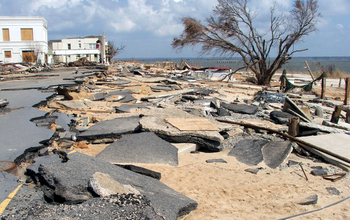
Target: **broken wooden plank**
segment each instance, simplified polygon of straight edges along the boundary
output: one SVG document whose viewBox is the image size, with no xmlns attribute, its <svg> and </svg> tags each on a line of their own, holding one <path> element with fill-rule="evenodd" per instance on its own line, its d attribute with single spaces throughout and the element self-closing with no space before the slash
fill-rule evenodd
<svg viewBox="0 0 350 220">
<path fill-rule="evenodd" d="M 285 101 L 285 107 L 284 105 L 283 111 L 287 111 L 288 109 L 288 108 L 294 111 L 298 114 L 305 118 L 309 121 L 311 122 L 313 120 L 306 114 L 305 113 L 305 112 L 300 109 L 288 96 L 286 96 Z"/>
<path fill-rule="evenodd" d="M 207 119 L 205 118 L 166 118 L 165 121 L 169 123 L 175 127 L 182 131 L 219 131 L 219 128 L 217 127 Z"/>
</svg>

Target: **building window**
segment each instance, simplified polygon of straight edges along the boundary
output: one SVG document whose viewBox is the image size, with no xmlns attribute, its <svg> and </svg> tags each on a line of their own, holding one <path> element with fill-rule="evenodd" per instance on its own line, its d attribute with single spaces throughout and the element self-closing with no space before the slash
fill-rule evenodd
<svg viewBox="0 0 350 220">
<path fill-rule="evenodd" d="M 79 53 L 77 56 L 78 60 L 81 56 Z"/>
<path fill-rule="evenodd" d="M 31 28 L 21 28 L 21 40 L 24 41 L 33 41 L 33 29 Z"/>
<path fill-rule="evenodd" d="M 2 28 L 3 34 L 3 41 L 10 41 L 9 30 L 8 28 L 4 28 L 3 30 Z"/>
<path fill-rule="evenodd" d="M 23 62 L 31 62 L 31 63 L 35 62 L 34 51 L 30 50 L 31 51 L 22 51 L 22 56 Z"/>
<path fill-rule="evenodd" d="M 89 45 L 89 49 L 96 49 L 96 44 L 94 43 L 90 44 Z"/>
<path fill-rule="evenodd" d="M 12 58 L 11 51 L 4 51 L 5 55 L 5 58 Z"/>
<path fill-rule="evenodd" d="M 79 43 L 79 49 L 81 49 L 81 43 Z"/>
<path fill-rule="evenodd" d="M 97 54 L 94 54 L 94 57 L 97 58 Z"/>
<path fill-rule="evenodd" d="M 69 42 L 68 46 L 68 50 L 72 49 L 71 48 L 71 44 Z"/>
</svg>

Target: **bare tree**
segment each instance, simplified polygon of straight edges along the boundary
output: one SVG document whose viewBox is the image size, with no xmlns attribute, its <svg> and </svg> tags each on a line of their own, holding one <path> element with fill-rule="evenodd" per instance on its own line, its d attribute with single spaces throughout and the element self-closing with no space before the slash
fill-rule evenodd
<svg viewBox="0 0 350 220">
<path fill-rule="evenodd" d="M 181 49 L 186 46 L 202 45 L 200 55 L 207 55 L 232 56 L 237 55 L 241 57 L 245 65 L 232 72 L 234 73 L 242 69 L 250 69 L 255 75 L 259 85 L 268 85 L 272 77 L 287 61 L 291 59 L 294 53 L 308 50 L 294 50 L 293 45 L 312 32 L 317 31 L 315 26 L 320 16 L 318 12 L 318 4 L 317 0 L 295 0 L 293 8 L 288 15 L 280 14 L 276 15 L 277 5 L 276 1 L 270 10 L 270 22 L 268 30 L 264 32 L 258 31 L 253 21 L 257 14 L 252 12 L 248 6 L 249 0 L 218 0 L 218 4 L 213 11 L 214 15 L 206 19 L 206 25 L 201 24 L 201 22 L 191 17 L 186 17 L 182 18 L 182 22 L 185 28 L 183 32 L 180 36 L 173 39 L 172 45 L 174 49 Z M 276 51 L 274 59 L 269 56 L 271 52 Z M 224 79 L 231 76 L 227 75 Z"/>
<path fill-rule="evenodd" d="M 113 41 L 108 41 L 108 47 L 107 52 L 106 54 L 109 61 L 110 62 L 112 58 L 120 53 L 125 49 L 125 45 L 121 44 L 118 48 Z"/>
<path fill-rule="evenodd" d="M 29 41 L 28 40 L 27 44 L 28 49 L 27 54 L 22 55 L 26 57 L 22 57 L 24 61 L 30 62 L 34 62 L 34 63 L 38 64 L 39 58 L 42 57 L 43 54 L 45 54 L 41 44 L 39 42 Z M 40 62 L 45 62 L 42 60 L 40 60 Z"/>
</svg>

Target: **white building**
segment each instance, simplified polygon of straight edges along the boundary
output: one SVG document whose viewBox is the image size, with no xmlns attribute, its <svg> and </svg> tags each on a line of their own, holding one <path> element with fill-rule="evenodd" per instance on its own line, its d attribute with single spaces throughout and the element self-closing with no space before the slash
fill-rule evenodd
<svg viewBox="0 0 350 220">
<path fill-rule="evenodd" d="M 49 43 L 49 47 L 51 48 L 54 62 L 57 63 L 63 62 L 64 63 L 73 62 L 83 57 L 87 57 L 89 61 L 99 62 L 101 57 L 102 61 L 105 57 L 105 53 L 100 54 L 104 49 L 102 42 L 106 45 L 104 38 L 104 34 L 103 36 L 89 36 L 82 38 L 71 38 L 59 40 L 51 40 Z"/>
<path fill-rule="evenodd" d="M 0 16 L 0 27 L 1 31 L 0 42 L 0 61 L 5 63 L 18 62 L 38 62 L 42 63 L 46 62 L 45 56 L 48 51 L 47 36 L 47 21 L 42 17 L 28 17 L 6 16 Z"/>
</svg>

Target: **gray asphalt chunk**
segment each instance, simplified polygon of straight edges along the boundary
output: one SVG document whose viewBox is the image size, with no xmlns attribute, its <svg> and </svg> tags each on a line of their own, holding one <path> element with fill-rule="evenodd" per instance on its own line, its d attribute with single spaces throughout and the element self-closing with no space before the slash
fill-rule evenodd
<svg viewBox="0 0 350 220">
<path fill-rule="evenodd" d="M 262 149 L 263 157 L 265 164 L 271 168 L 276 168 L 282 164 L 288 157 L 292 151 L 293 150 L 291 141 L 270 141 L 269 143 L 265 145 Z"/>
<path fill-rule="evenodd" d="M 300 205 L 310 205 L 317 204 L 318 200 L 318 196 L 319 195 L 315 194 L 313 195 L 312 195 L 304 199 L 302 199 L 304 200 L 298 203 Z"/>
<path fill-rule="evenodd" d="M 137 99 L 133 97 L 130 93 L 132 92 L 127 90 L 126 91 L 118 90 L 116 91 L 115 91 L 108 93 L 105 97 L 105 99 L 110 99 L 108 98 L 118 95 L 124 96 L 122 97 L 125 97 L 119 100 L 117 101 L 121 103 L 126 103 L 134 101 L 138 100 Z"/>
<path fill-rule="evenodd" d="M 128 117 L 118 118 L 110 120 L 104 121 L 99 122 L 89 128 L 78 136 L 78 140 L 91 140 L 107 138 L 118 138 L 123 134 L 132 133 L 137 132 L 141 130 L 140 123 L 139 125 L 140 118 L 137 116 L 131 116 L 133 117 Z"/>
<path fill-rule="evenodd" d="M 235 113 L 246 114 L 254 114 L 258 111 L 258 107 L 256 106 L 249 105 L 243 104 L 233 104 L 221 103 L 221 107 L 222 107 L 231 111 Z"/>
<path fill-rule="evenodd" d="M 267 140 L 259 139 L 246 139 L 238 142 L 234 147 L 229 153 L 228 156 L 235 156 L 237 160 L 248 165 L 253 166 L 258 164 L 263 161 L 263 158 L 262 147 L 268 143 L 268 141 Z"/>
<path fill-rule="evenodd" d="M 37 117 L 43 116 L 46 112 L 41 111 L 35 108 L 24 108 L 14 111 L 10 112 L 0 117 L 0 156 L 0 160 L 5 161 L 13 161 L 19 156 L 28 148 L 37 146 L 41 146 L 40 142 L 50 139 L 53 135 L 55 131 L 45 128 L 37 127 L 35 123 L 31 122 L 30 119 Z"/>
<path fill-rule="evenodd" d="M 177 148 L 170 143 L 160 138 L 152 132 L 143 132 L 143 133 L 123 135 L 120 139 L 106 147 L 101 153 L 95 157 L 107 161 L 111 163 L 136 163 L 159 164 L 168 164 L 172 166 L 178 166 L 178 159 Z"/>
<path fill-rule="evenodd" d="M 288 120 L 293 117 L 295 117 L 295 116 L 286 112 L 276 111 L 272 111 L 270 114 L 270 118 L 276 122 L 280 124 L 288 124 Z"/>
<path fill-rule="evenodd" d="M 18 219 L 40 220 L 53 219 L 76 219 L 80 220 L 87 219 L 104 219 L 108 220 L 117 219 L 151 219 L 160 220 L 164 218 L 157 214 L 149 200 L 145 196 L 132 194 L 124 194 L 111 196 L 103 198 L 93 198 L 80 204 L 64 204 L 58 205 L 50 204 L 44 201 L 42 192 L 24 185 L 20 189 L 5 210 L 1 217 L 5 219 L 13 220 Z"/>
<path fill-rule="evenodd" d="M 205 161 L 208 163 L 226 163 L 228 162 L 223 159 L 209 159 Z"/>
<path fill-rule="evenodd" d="M 340 195 L 341 194 L 339 190 L 337 188 L 333 187 L 326 187 L 327 192 L 331 195 Z"/>
<path fill-rule="evenodd" d="M 133 105 L 127 104 L 123 104 L 120 106 L 115 108 L 117 113 L 129 113 L 131 112 L 131 108 L 132 109 L 147 108 L 147 105 Z"/>
<path fill-rule="evenodd" d="M 140 193 L 148 198 L 153 206 L 156 212 L 162 215 L 166 219 L 176 219 L 180 216 L 188 213 L 197 208 L 197 203 L 185 196 L 173 190 L 159 181 L 153 178 L 135 173 L 102 160 L 79 153 L 68 154 L 69 159 L 67 163 L 62 163 L 61 159 L 54 160 L 51 164 L 40 167 L 39 174 L 48 185 L 53 188 L 57 187 L 58 185 L 67 189 L 73 189 L 70 191 L 78 191 L 83 194 L 88 191 L 88 182 L 95 172 L 101 172 L 109 175 L 121 184 L 126 185 L 130 185 L 136 188 Z"/>
<path fill-rule="evenodd" d="M 92 95 L 88 98 L 93 101 L 98 101 L 106 99 L 105 98 L 105 93 L 97 93 Z"/>
</svg>

